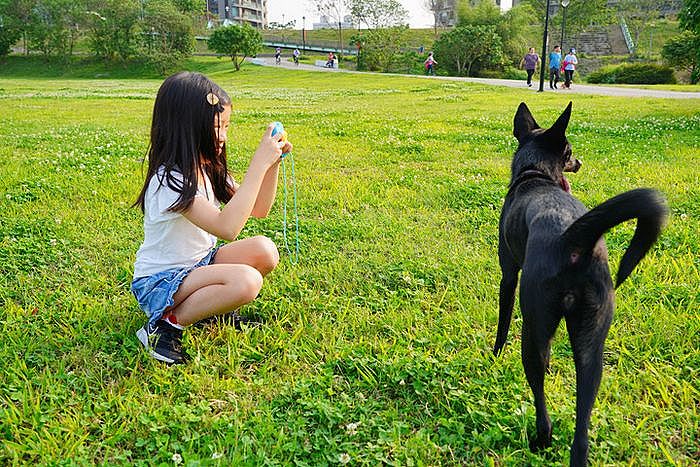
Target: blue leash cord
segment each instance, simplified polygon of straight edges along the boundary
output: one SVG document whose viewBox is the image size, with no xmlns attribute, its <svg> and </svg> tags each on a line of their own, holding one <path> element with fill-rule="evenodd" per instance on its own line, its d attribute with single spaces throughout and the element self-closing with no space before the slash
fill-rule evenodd
<svg viewBox="0 0 700 467">
<path fill-rule="evenodd" d="M 297 198 L 297 190 L 293 154 L 290 153 L 282 158 L 282 166 L 284 193 L 283 222 L 283 233 L 284 243 L 286 250 L 289 255 L 291 263 L 295 265 L 299 263 L 299 253 L 300 249 L 299 234 L 299 224 Z M 287 184 L 287 179 L 285 161 L 288 158 L 291 164 L 291 178 L 293 189 L 293 205 L 295 220 L 295 255 L 292 255 L 289 245 L 287 230 L 288 223 L 287 218 L 288 193 Z"/>
</svg>

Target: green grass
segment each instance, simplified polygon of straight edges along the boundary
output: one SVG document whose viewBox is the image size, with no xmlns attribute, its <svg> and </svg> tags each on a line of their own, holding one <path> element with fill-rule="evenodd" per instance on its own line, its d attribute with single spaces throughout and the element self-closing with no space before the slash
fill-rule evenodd
<svg viewBox="0 0 700 467">
<path fill-rule="evenodd" d="M 649 85 L 640 85 L 610 84 L 604 86 L 617 87 L 621 87 L 639 89 L 664 90 L 662 91 L 688 92 L 700 92 L 700 85 L 675 84 L 671 84 Z"/>
<path fill-rule="evenodd" d="M 634 31 L 630 31 L 636 46 L 636 53 L 642 56 L 651 56 L 656 58 L 660 58 L 661 51 L 665 43 L 670 39 L 680 33 L 678 20 L 659 19 L 644 29 L 637 40 Z"/>
<path fill-rule="evenodd" d="M 700 102 L 531 93 L 525 90 L 390 76 L 314 73 L 247 66 L 235 74 L 226 60 L 207 59 L 189 64 L 208 73 L 232 95 L 235 108 L 229 137 L 231 169 L 240 180 L 267 121 L 283 121 L 294 143 L 299 192 L 302 260 L 294 267 L 286 256 L 266 281 L 261 296 L 243 311 L 265 316 L 266 326 L 240 333 L 224 327 L 188 331 L 185 344 L 195 361 L 184 367 L 167 368 L 143 354 L 133 333 L 145 322 L 129 290 L 134 255 L 142 236 L 141 213 L 129 207 L 140 189 L 153 100 L 161 79 L 94 78 L 94 70 L 40 79 L 28 77 L 29 65 L 0 68 L 0 360 L 0 464 L 169 464 L 180 456 L 187 465 L 334 464 L 455 465 L 563 465 L 573 436 L 575 372 L 564 328 L 556 338 L 546 387 L 554 428 L 553 446 L 547 453 L 533 454 L 527 450 L 527 433 L 534 430 L 534 410 L 520 361 L 520 314 L 516 311 L 506 352 L 497 360 L 490 353 L 496 330 L 499 271 L 496 257 L 498 214 L 508 184 L 510 156 L 516 147 L 511 126 L 517 103 L 526 99 L 541 125 L 551 124 L 571 98 L 575 102 L 569 137 L 584 168 L 570 178 L 576 196 L 591 207 L 622 191 L 645 185 L 665 191 L 673 213 L 661 239 L 617 293 L 617 311 L 606 345 L 604 377 L 591 422 L 591 460 L 594 465 L 692 465 L 700 456 L 700 322 L 698 318 L 700 271 L 700 194 L 697 165 L 700 154 Z M 243 236 L 266 234 L 281 245 L 281 196 L 269 218 L 249 221 Z M 625 224 L 606 235 L 614 272 L 634 227 Z"/>
</svg>

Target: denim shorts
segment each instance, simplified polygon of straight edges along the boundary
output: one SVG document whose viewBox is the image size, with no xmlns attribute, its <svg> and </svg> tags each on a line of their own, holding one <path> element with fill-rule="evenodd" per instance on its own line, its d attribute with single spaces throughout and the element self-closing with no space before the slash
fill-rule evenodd
<svg viewBox="0 0 700 467">
<path fill-rule="evenodd" d="M 166 309 L 174 304 L 173 297 L 182 282 L 192 270 L 212 263 L 219 247 L 215 247 L 201 260 L 193 266 L 185 268 L 173 268 L 147 276 L 136 278 L 132 281 L 131 290 L 137 301 L 141 310 L 143 310 L 151 323 L 156 321 L 162 317 Z"/>
</svg>

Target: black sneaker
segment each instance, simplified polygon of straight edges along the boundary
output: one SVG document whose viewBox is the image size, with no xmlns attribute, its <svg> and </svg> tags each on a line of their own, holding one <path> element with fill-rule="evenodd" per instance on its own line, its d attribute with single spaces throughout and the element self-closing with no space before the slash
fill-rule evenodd
<svg viewBox="0 0 700 467">
<path fill-rule="evenodd" d="M 187 354 L 182 350 L 182 333 L 184 332 L 161 319 L 153 323 L 147 323 L 140 329 L 136 333 L 139 340 L 152 357 L 160 361 L 170 364 L 178 364 L 186 362 L 188 358 Z"/>
<path fill-rule="evenodd" d="M 220 315 L 215 315 L 201 320 L 194 324 L 195 327 L 203 327 L 211 324 L 218 323 L 231 326 L 232 325 L 235 329 L 239 331 L 243 330 L 243 324 L 247 327 L 254 327 L 262 324 L 262 320 L 256 317 L 242 316 L 237 311 L 233 311 L 228 313 Z"/>
</svg>

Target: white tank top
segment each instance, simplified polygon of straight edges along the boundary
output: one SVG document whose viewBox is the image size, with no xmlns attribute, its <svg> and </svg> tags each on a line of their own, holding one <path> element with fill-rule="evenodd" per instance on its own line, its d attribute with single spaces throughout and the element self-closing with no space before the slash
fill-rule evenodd
<svg viewBox="0 0 700 467">
<path fill-rule="evenodd" d="M 145 195 L 144 224 L 144 240 L 137 252 L 134 268 L 134 278 L 149 276 L 173 268 L 185 268 L 192 267 L 208 254 L 216 244 L 217 238 L 192 223 L 180 213 L 168 210 L 181 195 L 169 187 L 164 176 L 164 169 L 160 168 L 150 181 Z M 204 198 L 219 209 L 220 203 L 216 200 L 209 178 L 204 174 L 205 187 L 200 187 L 196 196 Z M 182 174 L 174 171 L 170 173 L 178 180 L 182 180 Z"/>
</svg>

